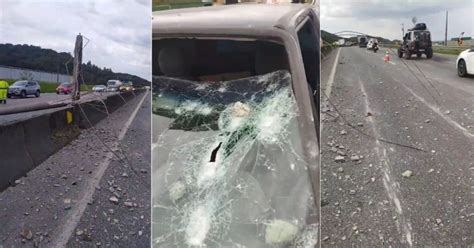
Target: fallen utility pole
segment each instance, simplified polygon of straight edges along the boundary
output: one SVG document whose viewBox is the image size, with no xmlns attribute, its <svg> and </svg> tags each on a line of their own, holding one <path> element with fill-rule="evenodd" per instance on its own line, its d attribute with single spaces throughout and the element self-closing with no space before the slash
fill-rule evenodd
<svg viewBox="0 0 474 248">
<path fill-rule="evenodd" d="M 82 61 L 83 39 L 82 35 L 79 32 L 79 35 L 77 35 L 76 40 L 74 52 L 73 71 L 72 82 L 74 86 L 74 90 L 72 96 L 72 101 L 76 101 L 80 99 L 80 89 L 81 83 L 79 77 L 80 77 Z"/>
</svg>

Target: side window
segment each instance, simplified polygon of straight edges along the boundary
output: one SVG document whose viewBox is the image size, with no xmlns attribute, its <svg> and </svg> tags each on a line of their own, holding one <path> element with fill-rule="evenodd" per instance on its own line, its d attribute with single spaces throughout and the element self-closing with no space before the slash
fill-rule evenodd
<svg viewBox="0 0 474 248">
<path fill-rule="evenodd" d="M 319 24 L 314 23 L 310 17 L 297 32 L 299 44 L 303 61 L 305 74 L 309 88 L 312 94 L 312 98 L 316 109 L 314 114 L 316 119 L 318 120 L 314 123 L 319 122 L 320 115 L 319 111 L 320 101 L 320 55 L 319 32 Z M 317 132 L 319 132 L 319 125 L 317 128 Z"/>
<path fill-rule="evenodd" d="M 313 94 L 319 90 L 319 40 L 316 34 L 315 28 L 311 20 L 312 19 L 308 19 L 304 25 L 298 30 L 298 38 L 303 60 L 304 68 L 307 80 L 307 82 L 310 86 L 312 90 Z"/>
<path fill-rule="evenodd" d="M 410 40 L 411 40 L 411 32 L 407 33 L 407 39 Z"/>
</svg>

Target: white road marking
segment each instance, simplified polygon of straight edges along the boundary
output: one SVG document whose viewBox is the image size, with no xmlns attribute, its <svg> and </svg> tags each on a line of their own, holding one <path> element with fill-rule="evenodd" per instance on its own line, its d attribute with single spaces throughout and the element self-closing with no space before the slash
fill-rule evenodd
<svg viewBox="0 0 474 248">
<path fill-rule="evenodd" d="M 412 90 L 404 84 L 399 81 L 395 79 L 393 79 L 399 83 L 421 102 L 423 103 L 433 111 L 441 117 L 452 126 L 459 130 L 460 131 L 467 137 L 472 139 L 474 136 L 472 133 L 457 122 L 451 118 L 444 114 L 442 112 L 439 107 L 437 107 L 429 103 L 423 98 L 417 94 Z"/>
<path fill-rule="evenodd" d="M 400 223 L 402 229 L 404 233 L 404 238 L 411 248 L 412 244 L 412 236 L 411 232 L 412 230 L 411 223 L 407 220 L 403 214 L 403 211 L 400 200 L 398 197 L 399 192 L 398 189 L 399 188 L 398 183 L 391 178 L 391 167 L 389 163 L 390 161 L 387 155 L 387 150 L 384 148 L 380 151 L 380 147 L 383 147 L 380 141 L 376 139 L 376 143 L 375 150 L 378 156 L 381 160 L 383 167 L 384 176 L 383 179 L 383 184 L 389 198 L 395 206 L 400 222 L 396 222 L 397 228 L 400 231 Z M 362 92 L 365 97 L 364 97 L 366 112 L 373 112 L 371 111 L 367 93 L 359 77 L 358 81 Z M 375 122 L 372 116 L 368 116 L 371 128 L 375 136 L 375 137 L 379 137 L 376 127 Z M 396 151 L 391 146 L 390 151 Z"/>
<path fill-rule="evenodd" d="M 114 155 L 110 150 L 106 155 L 104 159 L 98 166 L 96 171 L 94 171 L 93 176 L 84 189 L 81 196 L 77 200 L 77 206 L 70 212 L 68 217 L 66 221 L 59 230 L 61 231 L 51 243 L 51 247 L 55 247 L 60 248 L 66 247 L 68 241 L 73 234 L 87 206 L 88 202 L 90 202 L 97 186 L 106 170 L 110 164 Z M 118 140 L 112 144 L 111 149 L 113 151 L 118 149 L 120 141 L 124 138 L 132 122 L 135 118 L 146 97 L 148 96 L 148 92 L 146 92 L 118 135 Z"/>
<path fill-rule="evenodd" d="M 333 64 L 329 78 L 326 84 L 326 87 L 324 92 L 327 98 L 330 98 L 330 95 L 332 90 L 332 86 L 334 82 L 335 75 L 337 66 L 338 64 L 338 60 L 340 52 L 340 48 L 339 47 Z"/>
</svg>

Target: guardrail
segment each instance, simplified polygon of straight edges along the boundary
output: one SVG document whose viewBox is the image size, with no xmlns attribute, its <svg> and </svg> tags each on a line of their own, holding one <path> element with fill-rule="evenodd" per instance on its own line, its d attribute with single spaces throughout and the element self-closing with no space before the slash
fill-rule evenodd
<svg viewBox="0 0 474 248">
<path fill-rule="evenodd" d="M 11 185 L 15 185 L 15 180 L 25 175 L 31 170 L 40 164 L 63 147 L 68 144 L 80 134 L 82 129 L 87 129 L 94 125 L 125 104 L 136 96 L 142 94 L 146 90 L 139 90 L 134 92 L 127 92 L 113 95 L 102 101 L 93 101 L 81 104 L 82 110 L 77 106 L 73 106 L 26 120 L 10 124 L 4 126 L 0 126 L 0 139 L 5 144 L 2 148 L 0 155 L 0 191 L 2 191 Z"/>
</svg>

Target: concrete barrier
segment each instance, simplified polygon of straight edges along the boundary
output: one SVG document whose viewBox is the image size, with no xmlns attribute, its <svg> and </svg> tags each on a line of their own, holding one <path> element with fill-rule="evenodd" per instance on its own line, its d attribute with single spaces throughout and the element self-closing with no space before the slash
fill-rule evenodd
<svg viewBox="0 0 474 248">
<path fill-rule="evenodd" d="M 118 109 L 136 96 L 140 95 L 145 91 L 136 91 L 135 94 L 132 92 L 126 92 L 111 96 L 103 101 L 94 101 L 81 104 L 82 110 L 77 106 L 59 110 L 54 112 L 38 116 L 27 120 L 14 123 L 0 127 L 0 139 L 2 142 L 0 153 L 0 192 L 14 184 L 15 180 L 25 175 L 78 136 L 82 129 L 91 127 L 86 118 L 94 125 L 108 116 L 107 111 L 111 113 Z M 68 123 L 67 118 L 67 112 L 71 113 L 73 117 L 72 122 Z"/>
</svg>

